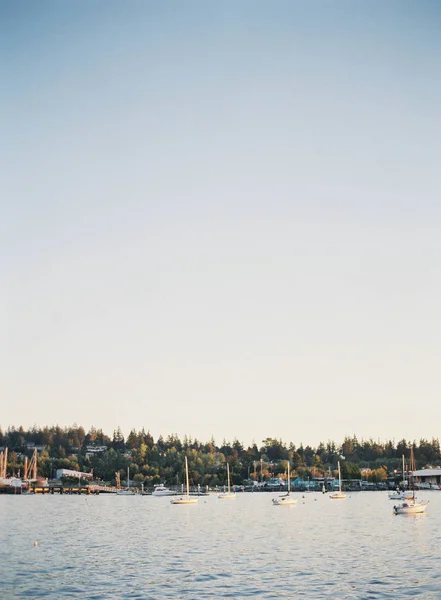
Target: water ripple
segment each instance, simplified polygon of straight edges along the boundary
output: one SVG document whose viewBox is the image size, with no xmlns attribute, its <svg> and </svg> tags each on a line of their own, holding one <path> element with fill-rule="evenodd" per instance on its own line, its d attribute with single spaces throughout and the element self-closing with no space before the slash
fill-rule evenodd
<svg viewBox="0 0 441 600">
<path fill-rule="evenodd" d="M 319 494 L 309 494 L 291 510 L 273 508 L 270 494 L 243 494 L 227 505 L 210 496 L 196 506 L 172 506 L 166 499 L 104 496 L 86 499 L 78 496 L 26 497 L 0 496 L 0 575 L 2 583 L 2 600 L 32 598 L 105 600 L 232 599 L 282 600 L 295 598 L 317 600 L 395 600 L 402 598 L 438 599 L 441 595 L 440 571 L 441 545 L 441 493 L 431 492 L 429 513 L 422 516 L 393 516 L 386 493 L 359 493 L 338 504 Z"/>
</svg>

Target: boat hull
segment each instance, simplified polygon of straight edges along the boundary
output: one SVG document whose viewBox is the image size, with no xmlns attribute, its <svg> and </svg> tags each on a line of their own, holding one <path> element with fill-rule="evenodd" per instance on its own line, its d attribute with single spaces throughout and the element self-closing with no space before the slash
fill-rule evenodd
<svg viewBox="0 0 441 600">
<path fill-rule="evenodd" d="M 291 497 L 285 496 L 286 497 L 273 498 L 272 501 L 273 505 L 278 506 L 292 506 L 297 504 L 297 499 L 295 499 Z"/>
<path fill-rule="evenodd" d="M 162 490 L 160 491 L 153 491 L 151 495 L 154 496 L 158 497 L 171 496 L 175 496 L 176 494 L 177 493 L 171 490 Z"/>
<path fill-rule="evenodd" d="M 409 492 L 392 492 L 390 493 L 389 494 L 389 499 L 394 500 L 398 500 L 403 501 L 412 500 L 414 495 Z"/>
<path fill-rule="evenodd" d="M 181 496 L 179 497 L 173 497 L 170 501 L 171 504 L 197 504 L 198 502 L 198 498 L 196 497 L 185 496 Z"/>
<path fill-rule="evenodd" d="M 401 505 L 397 505 L 393 507 L 394 512 L 397 516 L 397 514 L 419 514 L 424 513 L 428 504 L 428 500 L 427 502 L 413 503 L 407 503 L 405 502 Z"/>
</svg>

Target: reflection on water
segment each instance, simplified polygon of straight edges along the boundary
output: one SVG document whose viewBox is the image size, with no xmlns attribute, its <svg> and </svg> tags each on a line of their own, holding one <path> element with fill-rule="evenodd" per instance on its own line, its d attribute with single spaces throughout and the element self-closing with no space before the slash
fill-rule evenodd
<svg viewBox="0 0 441 600">
<path fill-rule="evenodd" d="M 392 501 L 382 492 L 353 493 L 346 501 L 333 502 L 325 495 L 314 493 L 300 495 L 297 506 L 278 507 L 271 504 L 272 494 L 239 494 L 234 502 L 219 501 L 216 496 L 201 498 L 198 505 L 171 505 L 168 498 L 102 495 L 97 497 L 63 496 L 0 496 L 0 566 L 1 598 L 5 600 L 22 598 L 153 599 L 257 598 L 268 599 L 299 598 L 322 599 L 394 599 L 409 597 L 429 600 L 441 598 L 441 544 L 441 492 L 427 492 L 425 497 L 431 501 L 426 515 L 392 515 Z"/>
</svg>

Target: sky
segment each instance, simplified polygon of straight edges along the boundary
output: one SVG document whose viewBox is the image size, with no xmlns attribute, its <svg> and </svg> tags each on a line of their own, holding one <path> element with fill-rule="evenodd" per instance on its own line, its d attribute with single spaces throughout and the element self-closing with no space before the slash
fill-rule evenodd
<svg viewBox="0 0 441 600">
<path fill-rule="evenodd" d="M 311 446 L 330 439 L 340 443 L 346 435 L 384 440 L 440 437 L 441 414 L 441 260 L 441 7 L 438 1 L 251 1 L 199 2 L 94 0 L 75 2 L 0 1 L 0 426 L 93 425 L 110 434 L 119 425 L 124 433 L 144 427 L 155 436 L 173 434 L 260 444 L 267 436 Z"/>
</svg>

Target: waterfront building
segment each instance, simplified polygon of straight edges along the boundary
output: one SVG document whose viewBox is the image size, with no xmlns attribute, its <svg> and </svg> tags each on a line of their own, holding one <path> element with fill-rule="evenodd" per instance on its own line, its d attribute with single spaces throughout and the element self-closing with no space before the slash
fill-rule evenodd
<svg viewBox="0 0 441 600">
<path fill-rule="evenodd" d="M 56 479 L 60 480 L 61 479 L 65 477 L 71 477 L 81 479 L 93 479 L 93 473 L 87 473 L 66 469 L 57 469 L 56 474 Z"/>
<path fill-rule="evenodd" d="M 438 466 L 434 468 L 431 467 L 418 470 L 412 472 L 415 482 L 416 486 L 421 487 L 426 487 L 427 489 L 434 488 L 438 488 L 441 484 L 441 467 Z"/>
</svg>

